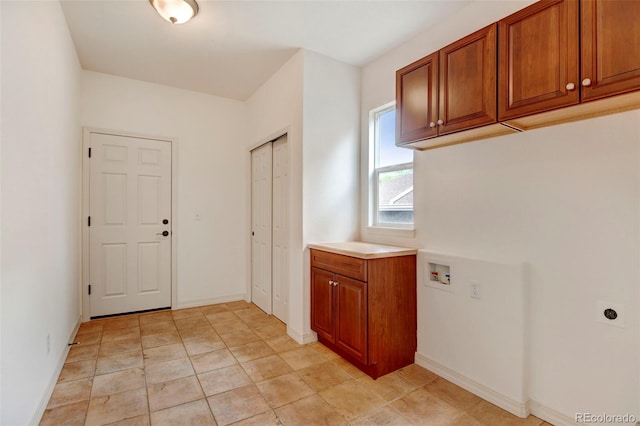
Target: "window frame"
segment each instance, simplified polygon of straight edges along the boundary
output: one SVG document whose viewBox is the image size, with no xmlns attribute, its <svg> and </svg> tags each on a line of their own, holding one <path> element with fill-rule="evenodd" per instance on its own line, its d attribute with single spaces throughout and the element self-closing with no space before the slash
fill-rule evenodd
<svg viewBox="0 0 640 426">
<path fill-rule="evenodd" d="M 369 179 L 369 192 L 370 196 L 369 211 L 369 229 L 382 231 L 386 230 L 393 231 L 413 231 L 415 224 L 415 210 L 413 206 L 411 210 L 414 215 L 414 221 L 411 223 L 399 223 L 381 222 L 379 219 L 379 177 L 381 173 L 385 173 L 397 171 L 410 170 L 414 171 L 414 161 L 382 167 L 376 167 L 378 163 L 380 150 L 379 132 L 379 117 L 388 112 L 396 109 L 396 102 L 394 101 L 371 110 L 369 114 L 369 148 L 370 156 Z"/>
</svg>

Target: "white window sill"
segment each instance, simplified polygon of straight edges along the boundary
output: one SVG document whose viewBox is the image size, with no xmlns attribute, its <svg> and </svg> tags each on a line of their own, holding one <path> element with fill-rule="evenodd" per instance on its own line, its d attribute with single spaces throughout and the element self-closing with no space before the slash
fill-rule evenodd
<svg viewBox="0 0 640 426">
<path fill-rule="evenodd" d="M 407 238 L 415 238 L 415 228 L 397 228 L 377 226 L 367 226 L 364 230 L 365 233 L 369 235 L 386 236 L 390 237 Z"/>
</svg>

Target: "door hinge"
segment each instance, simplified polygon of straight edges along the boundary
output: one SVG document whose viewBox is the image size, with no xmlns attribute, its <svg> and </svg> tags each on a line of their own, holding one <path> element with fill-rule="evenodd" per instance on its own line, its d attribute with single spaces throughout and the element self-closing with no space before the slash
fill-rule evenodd
<svg viewBox="0 0 640 426">
<path fill-rule="evenodd" d="M 92 217 L 88 216 L 88 225 L 90 228 L 91 224 L 91 218 Z"/>
<path fill-rule="evenodd" d="M 88 288 L 88 295 L 91 295 L 91 286 L 89 283 Z"/>
<path fill-rule="evenodd" d="M 92 149 L 90 146 L 88 149 L 88 157 L 91 158 L 92 154 Z"/>
</svg>

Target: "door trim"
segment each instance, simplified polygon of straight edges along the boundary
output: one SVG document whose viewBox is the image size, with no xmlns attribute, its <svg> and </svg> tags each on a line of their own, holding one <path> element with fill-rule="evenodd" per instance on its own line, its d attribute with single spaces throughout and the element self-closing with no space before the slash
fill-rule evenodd
<svg viewBox="0 0 640 426">
<path fill-rule="evenodd" d="M 142 134 L 131 132 L 91 127 L 83 127 L 82 152 L 82 171 L 81 220 L 81 274 L 80 290 L 81 298 L 81 322 L 90 321 L 91 314 L 90 309 L 90 301 L 88 293 L 89 277 L 89 232 L 87 220 L 89 213 L 89 192 L 90 162 L 88 156 L 89 140 L 92 133 L 134 138 L 156 140 L 171 143 L 171 198 L 172 220 L 171 267 L 171 303 L 172 309 L 177 306 L 177 292 L 178 274 L 177 263 L 178 215 L 177 200 L 178 186 L 177 182 L 178 148 L 178 139 L 152 135 Z"/>
</svg>

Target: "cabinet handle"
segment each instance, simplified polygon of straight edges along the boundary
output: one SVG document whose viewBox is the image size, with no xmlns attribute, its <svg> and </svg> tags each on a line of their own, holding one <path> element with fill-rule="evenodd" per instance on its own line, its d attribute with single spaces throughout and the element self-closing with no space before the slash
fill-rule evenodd
<svg viewBox="0 0 640 426">
<path fill-rule="evenodd" d="M 329 285 L 333 285 L 333 281 L 331 280 L 329 280 Z"/>
<path fill-rule="evenodd" d="M 440 118 L 437 122 L 438 125 L 443 125 L 444 123 L 445 122 L 441 119 Z"/>
<path fill-rule="evenodd" d="M 569 83 L 566 85 L 566 89 L 569 91 L 573 91 L 575 88 L 575 84 L 573 83 Z"/>
<path fill-rule="evenodd" d="M 591 86 L 592 83 L 590 79 L 589 78 L 585 78 L 582 82 L 582 86 L 587 87 Z"/>
<path fill-rule="evenodd" d="M 337 286 L 338 284 L 337 280 L 336 282 L 335 280 L 333 283 L 334 286 Z"/>
<path fill-rule="evenodd" d="M 430 122 L 429 126 L 430 128 L 434 128 L 436 125 L 436 123 L 434 122 Z"/>
</svg>

